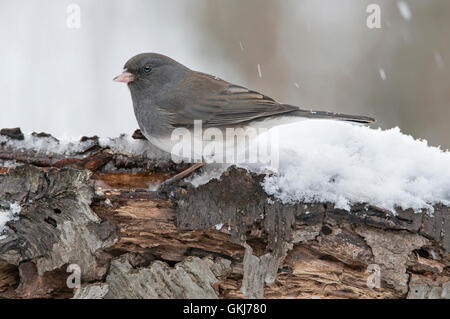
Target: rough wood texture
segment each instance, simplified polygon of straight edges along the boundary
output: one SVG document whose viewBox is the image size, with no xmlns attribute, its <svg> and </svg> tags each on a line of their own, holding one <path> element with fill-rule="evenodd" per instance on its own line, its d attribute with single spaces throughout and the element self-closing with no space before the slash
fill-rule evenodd
<svg viewBox="0 0 450 319">
<path fill-rule="evenodd" d="M 99 146 L 97 138 L 85 138 L 86 148 L 79 154 L 69 157 L 59 154 L 43 154 L 33 150 L 20 151 L 0 145 L 0 208 L 8 208 L 11 203 L 19 203 L 21 207 L 19 218 L 9 222 L 7 232 L 0 238 L 0 298 L 243 298 L 450 298 L 450 209 L 440 205 L 436 206 L 434 216 L 399 210 L 396 215 L 368 205 L 355 205 L 350 212 L 335 209 L 332 204 L 309 204 L 285 205 L 267 196 L 260 186 L 263 177 L 232 167 L 221 177 L 197 188 L 183 182 L 158 191 L 152 191 L 158 183 L 186 167 L 169 163 L 157 163 L 152 159 L 120 153 Z M 67 266 L 76 263 L 81 269 L 81 287 L 76 289 L 67 288 Z M 367 281 L 372 275 L 370 269 L 380 269 L 381 288 L 369 288 Z M 2 130 L 1 135 L 9 139 L 22 137 L 20 130 Z M 36 138 L 50 138 L 46 133 L 39 133 Z"/>
</svg>

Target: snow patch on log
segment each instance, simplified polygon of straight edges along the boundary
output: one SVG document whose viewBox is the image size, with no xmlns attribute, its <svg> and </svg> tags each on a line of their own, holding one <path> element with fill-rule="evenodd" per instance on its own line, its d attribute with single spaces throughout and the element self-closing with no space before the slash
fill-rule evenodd
<svg viewBox="0 0 450 319">
<path fill-rule="evenodd" d="M 82 142 L 77 138 L 66 136 L 59 140 L 49 135 L 40 135 L 33 133 L 25 134 L 23 140 L 12 139 L 5 136 L 0 136 L 0 143 L 5 147 L 17 150 L 33 150 L 38 153 L 47 155 L 52 154 L 73 155 L 81 153 L 92 146 L 93 142 L 89 140 Z"/>
<path fill-rule="evenodd" d="M 277 173 L 267 177 L 263 184 L 266 191 L 285 203 L 300 202 L 331 202 L 341 209 L 350 210 L 351 204 L 368 203 L 395 212 L 395 207 L 406 209 L 411 208 L 417 211 L 424 209 L 432 211 L 432 205 L 437 203 L 450 204 L 450 153 L 428 145 L 425 140 L 416 140 L 412 137 L 401 133 L 399 128 L 384 130 L 330 121 L 305 121 L 292 125 L 288 125 L 279 128 L 279 168 Z"/>
<path fill-rule="evenodd" d="M 145 156 L 150 159 L 170 161 L 170 155 L 158 149 L 146 140 L 139 139 L 135 139 L 125 133 L 116 138 L 89 137 L 74 137 L 66 135 L 60 138 L 56 138 L 49 134 L 45 133 L 32 133 L 23 135 L 24 139 L 16 139 L 6 135 L 0 135 L 0 146 L 18 150 L 32 150 L 40 154 L 44 154 L 48 155 L 53 154 L 66 155 L 66 156 L 83 154 L 92 148 L 96 146 L 103 148 L 109 148 L 114 151 L 125 154 L 131 154 L 137 156 Z"/>
<path fill-rule="evenodd" d="M 398 127 L 386 130 L 377 129 L 335 121 L 317 120 L 307 120 L 301 122 L 277 127 L 259 137 L 261 145 L 277 139 L 279 145 L 271 145 L 271 149 L 277 149 L 278 166 L 266 166 L 240 163 L 236 165 L 258 174 L 266 172 L 266 177 L 262 184 L 266 192 L 285 203 L 334 203 L 337 208 L 350 211 L 352 205 L 360 203 L 368 203 L 395 213 L 397 208 L 434 212 L 432 206 L 439 203 L 450 206 L 450 153 L 437 147 L 429 146 L 427 142 L 402 133 Z M 205 172 L 191 179 L 191 183 L 197 187 L 219 177 L 229 167 L 225 165 L 220 169 L 205 169 Z M 279 139 L 273 138 L 273 133 Z"/>
<path fill-rule="evenodd" d="M 7 236 L 2 234 L 6 229 L 8 229 L 6 225 L 8 222 L 13 221 L 18 219 L 18 216 L 21 210 L 21 208 L 19 204 L 15 202 L 10 204 L 9 205 L 8 209 L 2 209 L 3 204 L 2 206 L 0 202 L 0 239 L 3 239 Z"/>
<path fill-rule="evenodd" d="M 170 154 L 162 151 L 152 144 L 146 140 L 138 139 L 137 140 L 126 134 L 122 134 L 122 135 L 116 138 L 100 138 L 99 140 L 100 146 L 105 148 L 108 147 L 114 151 L 121 153 L 127 154 L 131 154 L 137 156 L 144 156 L 150 159 L 165 161 L 170 161 Z"/>
</svg>

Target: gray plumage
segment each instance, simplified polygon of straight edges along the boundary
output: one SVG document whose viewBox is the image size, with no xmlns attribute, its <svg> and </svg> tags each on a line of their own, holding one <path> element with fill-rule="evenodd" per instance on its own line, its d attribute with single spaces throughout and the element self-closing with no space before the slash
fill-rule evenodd
<svg viewBox="0 0 450 319">
<path fill-rule="evenodd" d="M 373 118 L 363 116 L 340 114 L 328 112 L 304 110 L 295 106 L 279 103 L 269 97 L 241 86 L 235 85 L 213 76 L 203 73 L 194 71 L 166 56 L 154 53 L 144 53 L 131 58 L 125 65 L 126 71 L 132 74 L 132 80 L 127 82 L 131 93 L 136 118 L 143 133 L 149 138 L 167 138 L 176 127 L 192 128 L 195 120 L 201 120 L 204 128 L 211 127 L 221 128 L 252 125 L 257 122 L 269 123 L 268 119 L 288 118 L 292 120 L 301 119 L 331 119 L 366 124 L 374 122 Z"/>
</svg>

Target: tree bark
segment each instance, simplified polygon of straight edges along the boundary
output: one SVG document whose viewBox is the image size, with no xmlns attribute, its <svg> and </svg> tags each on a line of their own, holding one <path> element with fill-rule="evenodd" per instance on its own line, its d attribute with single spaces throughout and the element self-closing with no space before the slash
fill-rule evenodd
<svg viewBox="0 0 450 319">
<path fill-rule="evenodd" d="M 79 153 L 71 156 L 11 148 L 4 142 L 0 144 L 0 213 L 16 202 L 21 208 L 18 218 L 8 221 L 6 230 L 0 238 L 0 298 L 279 298 L 450 298 L 450 257 L 450 208 L 437 204 L 433 215 L 398 209 L 396 215 L 367 204 L 354 205 L 350 211 L 336 209 L 332 203 L 300 203 L 293 205 L 284 204 L 267 195 L 260 185 L 264 177 L 235 167 L 229 168 L 221 177 L 197 188 L 185 182 L 155 190 L 151 187 L 185 169 L 187 165 L 156 161 L 150 158 L 117 152 L 99 145 L 97 138 L 83 138 Z M 2 130 L 3 140 L 23 139 L 20 130 Z M 53 138 L 47 134 L 39 133 L 36 138 Z M 80 272 L 80 287 L 77 287 L 77 268 Z M 143 138 L 136 132 L 135 138 Z"/>
</svg>

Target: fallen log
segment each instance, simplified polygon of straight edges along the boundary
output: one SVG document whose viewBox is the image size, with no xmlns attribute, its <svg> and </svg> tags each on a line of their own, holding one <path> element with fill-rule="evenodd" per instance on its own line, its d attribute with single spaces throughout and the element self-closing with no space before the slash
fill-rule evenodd
<svg viewBox="0 0 450 319">
<path fill-rule="evenodd" d="M 185 164 L 176 164 L 167 159 L 154 158 L 145 153 L 131 153 L 100 143 L 98 138 L 82 138 L 72 152 L 62 153 L 15 145 L 13 141 L 23 141 L 20 130 L 4 130 L 0 140 L 0 215 L 11 211 L 11 207 L 20 207 L 20 211 L 10 218 L 0 236 L 0 297 L 5 298 L 337 298 L 449 298 L 450 258 L 450 208 L 436 204 L 434 214 L 397 210 L 397 214 L 366 204 L 355 205 L 348 211 L 337 209 L 330 203 L 307 203 L 285 204 L 266 194 L 260 185 L 264 177 L 236 167 L 229 168 L 222 176 L 196 188 L 186 181 L 163 189 L 156 188 L 159 183 L 185 168 Z M 57 143 L 50 135 L 39 133 L 33 139 Z M 134 137 L 142 139 L 142 135 L 135 133 Z"/>
</svg>

